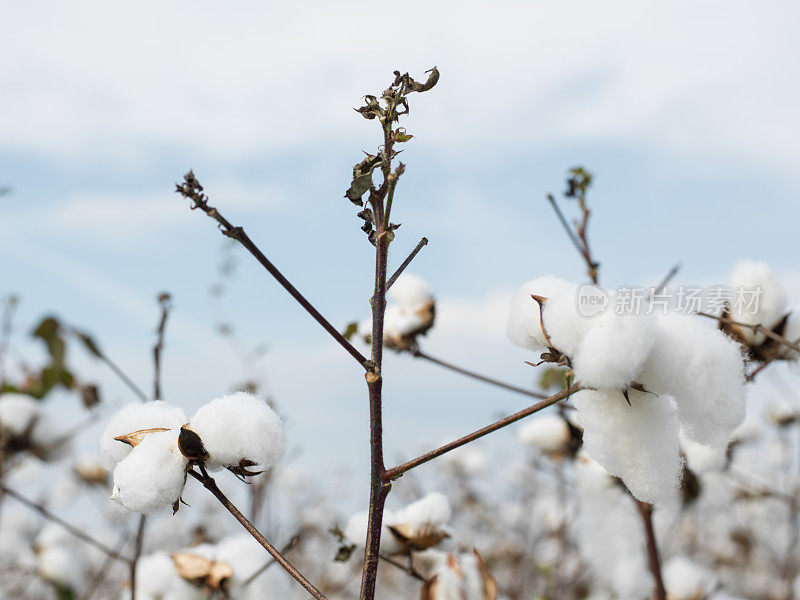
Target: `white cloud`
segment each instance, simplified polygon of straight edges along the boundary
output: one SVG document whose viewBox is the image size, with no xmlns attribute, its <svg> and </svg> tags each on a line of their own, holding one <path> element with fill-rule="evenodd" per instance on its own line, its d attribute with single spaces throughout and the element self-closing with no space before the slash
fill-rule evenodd
<svg viewBox="0 0 800 600">
<path fill-rule="evenodd" d="M 791 2 L 638 2 L 630 0 L 611 2 L 408 2 L 402 7 L 351 2 L 277 5 L 270 3 L 241 4 L 234 8 L 207 1 L 113 3 L 81 0 L 68 3 L 36 1 L 8 5 L 4 10 L 3 50 L 0 54 L 0 113 L 15 117 L 1 120 L 0 133 L 5 149 L 64 160 L 147 162 L 169 147 L 193 155 L 234 160 L 261 151 L 319 148 L 319 142 L 344 135 L 366 136 L 370 132 L 349 109 L 362 93 L 385 86 L 389 70 L 397 67 L 419 72 L 436 63 L 444 74 L 434 96 L 414 101 L 412 121 L 419 143 L 445 156 L 470 151 L 481 155 L 511 145 L 575 140 L 631 142 L 705 158 L 752 160 L 795 166 L 800 162 L 800 142 L 793 134 L 800 122 L 795 106 L 800 88 L 800 70 L 793 59 L 799 6 Z M 387 42 L 387 22 L 397 38 Z"/>
</svg>

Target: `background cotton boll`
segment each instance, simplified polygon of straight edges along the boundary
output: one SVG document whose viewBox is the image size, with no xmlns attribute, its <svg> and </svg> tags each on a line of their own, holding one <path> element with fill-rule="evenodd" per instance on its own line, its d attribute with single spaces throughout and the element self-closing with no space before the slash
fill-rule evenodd
<svg viewBox="0 0 800 600">
<path fill-rule="evenodd" d="M 725 467 L 727 461 L 725 448 L 711 447 L 700 444 L 690 439 L 681 430 L 680 443 L 686 457 L 687 464 L 692 471 L 696 473 L 702 473 L 721 470 Z"/>
<path fill-rule="evenodd" d="M 431 293 L 428 284 L 421 278 L 411 273 L 404 272 L 395 282 L 389 290 L 388 294 L 391 300 L 401 306 L 408 307 L 412 309 L 425 304 L 432 299 Z"/>
<path fill-rule="evenodd" d="M 532 449 L 551 454 L 560 453 L 565 451 L 570 441 L 570 431 L 567 422 L 559 416 L 551 415 L 543 415 L 532 419 L 523 424 L 518 433 L 518 440 Z"/>
<path fill-rule="evenodd" d="M 766 262 L 742 261 L 735 265 L 731 277 L 731 283 L 734 293 L 734 297 L 731 303 L 731 316 L 733 320 L 749 324 L 759 324 L 771 329 L 786 313 L 786 305 L 787 299 L 785 291 L 774 275 Z M 755 307 L 749 306 L 747 301 L 737 305 L 736 298 L 740 289 L 746 292 L 756 292 L 758 301 Z M 742 328 L 741 333 L 750 344 L 759 344 L 766 339 L 763 333 L 755 333 L 750 329 Z"/>
<path fill-rule="evenodd" d="M 463 446 L 445 454 L 440 457 L 441 463 L 456 473 L 468 476 L 476 476 L 486 471 L 489 462 L 484 449 L 475 443 Z M 439 445 L 443 445 L 452 440 L 448 439 L 441 442 Z"/>
<path fill-rule="evenodd" d="M 431 493 L 416 501 L 408 505 L 396 513 L 395 517 L 390 521 L 385 521 L 389 524 L 403 524 L 420 525 L 429 524 L 440 527 L 446 524 L 450 519 L 452 515 L 450 504 L 446 497 L 440 492 Z"/>
<path fill-rule="evenodd" d="M 642 383 L 646 389 L 657 394 L 674 396 L 678 409 L 678 417 L 687 436 L 701 444 L 718 447 L 725 446 L 734 430 L 742 423 L 745 413 L 744 365 L 741 346 L 703 319 L 693 316 L 673 314 L 657 319 L 656 340 L 641 375 Z"/>
<path fill-rule="evenodd" d="M 29 396 L 21 394 L 10 393 L 0 396 L 0 430 L 14 436 L 20 436 L 26 433 L 33 421 L 41 416 L 41 410 L 40 403 Z"/>
<path fill-rule="evenodd" d="M 663 570 L 664 582 L 668 597 L 672 600 L 696 600 L 705 598 L 715 584 L 715 577 L 705 568 L 697 564 L 694 560 L 682 556 L 678 556 L 669 560 L 664 566 Z"/>
<path fill-rule="evenodd" d="M 794 307 L 788 317 L 782 335 L 787 340 L 796 344 L 800 344 L 800 307 Z M 786 360 L 796 360 L 800 355 L 797 351 L 783 344 L 779 350 L 779 355 Z"/>
<path fill-rule="evenodd" d="M 357 547 L 363 550 L 365 546 L 368 522 L 368 511 L 363 511 L 353 515 L 348 521 L 343 531 L 346 538 Z M 398 554 L 404 552 L 405 548 L 389 530 L 388 525 L 396 522 L 395 514 L 390 510 L 386 509 L 384 513 L 380 547 L 382 552 L 391 555 Z"/>
<path fill-rule="evenodd" d="M 507 336 L 511 342 L 518 346 L 535 351 L 541 351 L 546 349 L 548 345 L 541 327 L 540 311 L 538 303 L 531 296 L 536 295 L 548 298 L 556 296 L 568 285 L 565 281 L 553 276 L 546 276 L 526 282 L 514 296 L 510 309 L 507 327 Z"/>
<path fill-rule="evenodd" d="M 190 428 L 199 435 L 210 456 L 205 465 L 212 470 L 217 470 L 227 466 L 236 466 L 243 460 L 249 460 L 266 469 L 271 467 L 282 458 L 285 451 L 286 440 L 282 421 L 278 416 L 262 399 L 245 392 L 237 392 L 211 401 L 199 409 L 190 422 Z"/>
<path fill-rule="evenodd" d="M 629 393 L 630 406 L 619 391 L 605 391 L 583 390 L 573 395 L 573 402 L 577 410 L 577 420 L 585 432 L 583 438 L 585 451 L 611 474 L 620 477 L 637 499 L 651 503 L 674 496 L 681 470 L 678 440 L 678 424 L 674 409 L 668 398 L 660 398 L 634 391 Z"/>
<path fill-rule="evenodd" d="M 172 506 L 180 497 L 185 484 L 188 461 L 181 453 L 177 446 L 178 430 L 170 430 L 149 435 L 133 449 L 128 456 L 118 463 L 114 471 L 112 498 L 131 511 L 149 514 L 160 511 Z"/>
<path fill-rule="evenodd" d="M 114 415 L 107 425 L 100 439 L 100 457 L 103 464 L 106 468 L 111 469 L 131 451 L 131 447 L 127 444 L 118 441 L 113 438 L 144 429 L 159 428 L 173 429 L 185 424 L 187 419 L 182 409 L 170 405 L 162 401 L 151 401 L 153 402 L 129 404 L 124 407 Z"/>
<path fill-rule="evenodd" d="M 583 337 L 577 351 L 572 357 L 572 363 L 577 381 L 589 387 L 602 388 L 625 388 L 636 379 L 649 354 L 654 342 L 654 319 L 647 315 L 618 315 L 609 310 L 594 318 L 589 319 L 591 326 Z"/>
<path fill-rule="evenodd" d="M 37 571 L 41 577 L 56 584 L 67 587 L 76 592 L 80 590 L 86 579 L 86 560 L 79 547 L 73 544 L 65 544 L 45 548 L 37 554 Z"/>
<path fill-rule="evenodd" d="M 137 598 L 144 600 L 158 600 L 168 597 L 168 594 L 178 578 L 173 562 L 169 554 L 165 552 L 158 552 L 141 557 L 137 565 L 136 578 L 136 586 Z M 129 600 L 130 592 L 123 596 Z"/>
</svg>

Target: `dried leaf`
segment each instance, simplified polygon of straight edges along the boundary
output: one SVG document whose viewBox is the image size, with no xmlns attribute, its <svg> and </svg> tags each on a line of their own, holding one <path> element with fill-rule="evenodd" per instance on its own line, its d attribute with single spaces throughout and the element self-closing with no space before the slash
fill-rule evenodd
<svg viewBox="0 0 800 600">
<path fill-rule="evenodd" d="M 149 429 L 144 429 L 135 431 L 128 434 L 118 436 L 113 439 L 127 444 L 135 448 L 144 438 L 152 434 L 169 430 L 166 428 L 151 428 Z"/>
<path fill-rule="evenodd" d="M 395 538 L 408 548 L 414 550 L 421 551 L 432 547 L 436 545 L 444 539 L 450 536 L 448 533 L 430 524 L 425 524 L 421 526 L 405 524 L 390 525 L 388 528 Z"/>
</svg>

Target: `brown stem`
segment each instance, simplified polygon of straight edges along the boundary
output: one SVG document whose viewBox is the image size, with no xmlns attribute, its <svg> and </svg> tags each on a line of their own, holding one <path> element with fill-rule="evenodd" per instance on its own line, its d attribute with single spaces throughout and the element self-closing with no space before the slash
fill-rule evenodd
<svg viewBox="0 0 800 600">
<path fill-rule="evenodd" d="M 652 521 L 652 505 L 638 500 L 632 497 L 641 517 L 644 527 L 646 536 L 649 567 L 654 580 L 654 600 L 666 600 L 666 595 L 661 570 L 661 565 L 660 556 Z"/>
<path fill-rule="evenodd" d="M 385 500 L 392 485 L 385 483 L 385 468 L 383 454 L 382 427 L 382 377 L 381 373 L 383 350 L 384 318 L 386 302 L 386 287 L 389 237 L 386 231 L 379 231 L 376 241 L 376 259 L 374 292 L 371 300 L 372 308 L 372 339 L 371 356 L 373 368 L 366 375 L 369 393 L 370 427 L 370 494 L 367 533 L 360 596 L 361 600 L 373 600 L 375 596 L 383 516 Z"/>
<path fill-rule="evenodd" d="M 800 353 L 800 346 L 797 342 L 792 342 L 784 337 L 767 328 L 760 324 L 749 324 L 733 320 L 727 317 L 714 315 L 702 312 L 696 313 L 696 315 L 716 320 L 726 324 L 731 324 L 750 329 L 754 332 L 758 332 L 763 334 L 767 337 Z"/>
<path fill-rule="evenodd" d="M 423 247 L 428 244 L 428 239 L 424 236 L 414 249 L 403 262 L 394 273 L 386 282 L 386 290 L 388 291 L 398 278 L 403 272 Z"/>
<path fill-rule="evenodd" d="M 161 354 L 164 344 L 164 338 L 167 320 L 171 308 L 170 299 L 170 295 L 163 291 L 158 297 L 159 304 L 161 308 L 161 314 L 157 330 L 157 341 L 153 348 L 154 370 L 154 392 L 153 396 L 155 401 L 161 399 Z"/>
<path fill-rule="evenodd" d="M 187 473 L 196 479 L 219 500 L 222 505 L 233 515 L 255 540 L 259 542 L 275 560 L 285 570 L 309 592 L 312 597 L 318 600 L 328 600 L 325 596 L 271 544 L 226 496 L 218 487 L 214 479 L 206 473 L 201 474 L 191 468 Z"/>
<path fill-rule="evenodd" d="M 548 399 L 546 395 L 539 393 L 506 383 L 458 366 L 427 354 L 418 348 L 412 348 L 410 351 L 414 357 L 424 359 L 432 363 L 461 374 L 492 385 L 511 391 L 531 397 L 541 399 Z"/>
<path fill-rule="evenodd" d="M 48 520 L 58 525 L 77 538 L 95 547 L 116 560 L 130 564 L 131 560 L 123 556 L 116 551 L 110 548 L 101 542 L 87 535 L 81 530 L 53 514 L 41 505 L 26 498 L 10 488 L 0 483 L 0 491 L 12 497 L 21 503 L 36 511 Z"/>
<path fill-rule="evenodd" d="M 284 276 L 266 257 L 247 235 L 242 227 L 234 226 L 213 207 L 208 205 L 208 199 L 202 192 L 202 188 L 195 178 L 193 173 L 189 172 L 185 177 L 185 183 L 177 186 L 177 190 L 180 194 L 194 202 L 193 208 L 199 208 L 209 216 L 217 221 L 223 234 L 230 238 L 235 239 L 251 253 L 256 259 L 301 306 L 353 357 L 366 368 L 367 359 L 354 347 L 337 330 Z"/>
<path fill-rule="evenodd" d="M 146 525 L 146 519 L 145 515 L 140 515 L 135 542 L 134 556 L 130 562 L 130 570 L 131 600 L 136 600 L 136 574 L 138 561 L 141 555 Z"/>
<path fill-rule="evenodd" d="M 575 384 L 538 403 L 476 431 L 407 462 L 387 470 L 384 475 L 384 481 L 390 481 L 400 476 L 404 473 L 420 465 L 430 461 L 448 452 L 482 437 L 497 430 L 505 427 L 558 402 L 570 396 L 581 389 L 580 384 Z"/>
<path fill-rule="evenodd" d="M 256 571 L 246 578 L 241 586 L 246 587 L 278 561 L 273 558 L 257 569 Z M 284 555 L 291 551 L 300 541 L 301 534 L 297 534 L 291 538 L 289 542 L 285 546 L 281 548 L 280 553 Z"/>
</svg>

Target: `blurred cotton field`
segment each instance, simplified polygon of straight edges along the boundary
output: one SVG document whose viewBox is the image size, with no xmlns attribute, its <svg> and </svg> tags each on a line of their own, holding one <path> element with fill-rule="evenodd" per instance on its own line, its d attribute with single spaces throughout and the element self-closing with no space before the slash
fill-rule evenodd
<svg viewBox="0 0 800 600">
<path fill-rule="evenodd" d="M 0 5 L 0 449 L 0 596 L 40 600 L 236 600 L 312 598 L 327 600 L 794 600 L 800 597 L 800 271 L 791 245 L 800 216 L 799 190 L 797 6 L 789 2 L 546 2 L 269 5 L 171 2 L 106 3 L 84 0 L 67 4 L 42 1 Z"/>
</svg>

